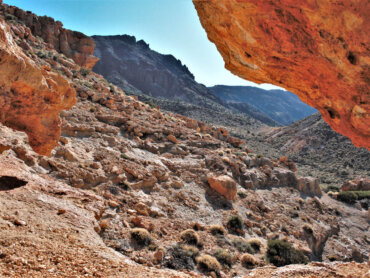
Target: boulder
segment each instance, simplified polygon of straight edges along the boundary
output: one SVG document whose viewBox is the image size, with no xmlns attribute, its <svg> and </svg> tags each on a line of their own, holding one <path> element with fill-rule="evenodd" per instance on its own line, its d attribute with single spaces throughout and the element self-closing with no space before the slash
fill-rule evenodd
<svg viewBox="0 0 370 278">
<path fill-rule="evenodd" d="M 282 186 L 284 186 L 297 187 L 298 183 L 297 177 L 296 177 L 295 173 L 287 169 L 283 168 L 277 168 L 279 167 L 275 168 L 274 167 L 273 174 L 279 181 L 279 185 Z"/>
<path fill-rule="evenodd" d="M 208 182 L 211 188 L 213 189 L 223 196 L 228 200 L 232 200 L 236 197 L 237 191 L 236 182 L 230 177 L 225 175 L 219 176 L 209 175 L 208 178 Z"/>
<path fill-rule="evenodd" d="M 321 196 L 322 194 L 321 187 L 320 189 L 319 183 L 317 179 L 312 177 L 300 177 L 299 176 L 298 181 L 297 189 L 301 192 L 310 196 Z"/>
</svg>

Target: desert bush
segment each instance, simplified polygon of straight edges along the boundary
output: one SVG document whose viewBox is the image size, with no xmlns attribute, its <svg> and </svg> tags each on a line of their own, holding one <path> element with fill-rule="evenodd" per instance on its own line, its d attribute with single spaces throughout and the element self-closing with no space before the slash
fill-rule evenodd
<svg viewBox="0 0 370 278">
<path fill-rule="evenodd" d="M 345 202 L 351 204 L 355 203 L 357 200 L 368 199 L 370 198 L 370 191 L 341 191 L 343 192 L 339 192 L 337 196 L 337 199 L 343 202 Z"/>
<path fill-rule="evenodd" d="M 329 185 L 324 189 L 324 193 L 325 192 L 327 193 L 331 191 L 332 192 L 339 192 L 340 190 L 341 189 L 336 186 L 330 185 Z"/>
<path fill-rule="evenodd" d="M 214 272 L 217 274 L 221 273 L 220 272 L 221 266 L 220 264 L 215 257 L 208 255 L 202 255 L 198 257 L 197 256 L 196 261 L 200 270 L 207 272 Z"/>
<path fill-rule="evenodd" d="M 172 246 L 167 252 L 166 258 L 167 257 L 170 259 L 165 259 L 164 264 L 167 267 L 178 270 L 179 269 L 187 269 L 192 270 L 195 266 L 194 261 L 196 257 L 199 253 L 199 251 L 196 247 L 187 245 L 179 244 L 175 244 L 177 245 Z"/>
<path fill-rule="evenodd" d="M 248 252 L 246 253 L 254 254 L 255 252 L 255 251 L 249 243 L 245 240 L 240 238 L 237 238 L 232 240 L 232 243 L 236 249 L 240 252 L 244 253 Z"/>
<path fill-rule="evenodd" d="M 339 192 L 337 196 L 337 199 L 343 202 L 351 204 L 355 203 L 357 201 L 358 197 L 356 193 L 352 191 L 341 191 L 343 192 Z"/>
<path fill-rule="evenodd" d="M 224 249 L 217 249 L 213 254 L 213 255 L 218 261 L 220 263 L 223 265 L 230 267 L 231 267 L 234 262 L 233 257 L 231 253 Z"/>
<path fill-rule="evenodd" d="M 47 57 L 47 52 L 43 51 L 39 50 L 41 51 L 39 51 L 35 54 L 40 58 L 42 59 Z"/>
<path fill-rule="evenodd" d="M 237 232 L 243 229 L 243 222 L 242 218 L 238 215 L 231 215 L 228 220 L 227 224 L 227 228 L 234 232 Z"/>
<path fill-rule="evenodd" d="M 146 229 L 140 228 L 134 228 L 136 229 L 132 229 L 130 235 L 131 233 L 131 238 L 137 243 L 141 245 L 148 245 L 150 244 L 152 240 L 150 234 Z"/>
<path fill-rule="evenodd" d="M 252 238 L 247 241 L 247 244 L 249 244 L 255 252 L 256 253 L 260 252 L 262 245 L 263 245 L 260 239 L 256 238 Z"/>
<path fill-rule="evenodd" d="M 193 245 L 197 245 L 199 241 L 199 237 L 197 233 L 193 230 L 192 229 L 188 229 L 188 230 L 183 231 L 180 236 L 183 242 Z"/>
<path fill-rule="evenodd" d="M 309 234 L 313 234 L 313 230 L 312 226 L 306 223 L 307 224 L 304 224 L 302 228 L 305 232 Z"/>
<path fill-rule="evenodd" d="M 247 197 L 247 193 L 243 191 L 238 191 L 237 193 L 239 197 L 243 199 Z"/>
<path fill-rule="evenodd" d="M 223 226 L 219 225 L 213 225 L 209 227 L 211 234 L 216 236 L 217 235 L 223 235 L 227 232 L 226 231 Z"/>
<path fill-rule="evenodd" d="M 281 240 L 268 240 L 268 248 L 266 253 L 266 257 L 268 261 L 278 267 L 290 264 L 304 264 L 308 263 L 308 259 L 303 253 L 303 252 L 296 249 L 289 243 Z"/>
<path fill-rule="evenodd" d="M 241 262 L 242 266 L 248 269 L 252 269 L 253 268 L 257 265 L 257 261 L 254 257 L 253 255 L 249 254 L 244 254 L 241 258 Z"/>
<path fill-rule="evenodd" d="M 79 71 L 81 75 L 85 77 L 91 73 L 91 70 L 87 68 L 80 68 L 80 71 Z"/>
</svg>

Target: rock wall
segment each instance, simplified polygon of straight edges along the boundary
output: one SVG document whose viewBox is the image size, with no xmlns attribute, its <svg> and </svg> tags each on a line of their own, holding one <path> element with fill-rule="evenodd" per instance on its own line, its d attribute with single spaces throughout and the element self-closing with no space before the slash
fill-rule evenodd
<svg viewBox="0 0 370 278">
<path fill-rule="evenodd" d="M 73 59 L 80 66 L 91 69 L 99 59 L 92 55 L 94 54 L 95 44 L 93 39 L 79 32 L 68 30 L 63 28 L 63 24 L 59 21 L 56 21 L 52 18 L 45 16 L 38 16 L 28 11 L 25 11 L 14 6 L 9 6 L 2 3 L 0 10 L 6 14 L 13 16 L 25 24 L 31 31 L 34 36 L 39 36 L 54 49 L 59 52 L 64 54 L 68 57 Z"/>
<path fill-rule="evenodd" d="M 208 34 L 208 38 L 215 43 L 224 60 L 228 70 L 245 79 L 258 83 L 270 83 L 283 87 L 299 96 L 303 101 L 319 110 L 327 123 L 336 131 L 350 138 L 355 145 L 370 148 L 370 45 L 369 41 L 370 25 L 369 15 L 370 1 L 349 1 L 343 0 L 331 1 L 301 1 L 283 0 L 279 1 L 253 0 L 193 0 L 202 24 Z"/>
<path fill-rule="evenodd" d="M 0 18 L 0 122 L 14 129 L 26 132 L 29 137 L 29 142 L 35 151 L 41 154 L 48 155 L 57 143 L 61 133 L 59 113 L 62 110 L 71 108 L 76 102 L 76 94 L 64 77 L 52 71 L 47 67 L 41 67 L 23 53 L 23 51 L 14 41 L 10 27 L 4 20 Z"/>
</svg>

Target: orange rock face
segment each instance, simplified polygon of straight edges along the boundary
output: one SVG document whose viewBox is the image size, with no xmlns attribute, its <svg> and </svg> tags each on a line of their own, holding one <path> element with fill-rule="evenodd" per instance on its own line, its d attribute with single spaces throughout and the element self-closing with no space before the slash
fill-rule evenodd
<svg viewBox="0 0 370 278">
<path fill-rule="evenodd" d="M 319 110 L 328 124 L 336 131 L 350 138 L 356 146 L 370 148 L 370 27 L 370 1 L 330 0 L 326 1 L 306 0 L 285 0 L 277 1 L 255 0 L 193 0 L 202 24 L 208 34 L 208 38 L 215 43 L 226 64 L 226 68 L 240 77 L 258 83 L 270 83 L 283 87 L 296 94 L 305 102 Z"/>
<path fill-rule="evenodd" d="M 71 108 L 76 102 L 76 94 L 67 81 L 60 75 L 50 71 L 46 68 L 41 68 L 25 55 L 14 41 L 9 26 L 0 18 L 0 122 L 5 125 L 20 131 L 26 132 L 29 138 L 29 142 L 35 151 L 41 154 L 48 155 L 57 143 L 61 133 L 59 113 L 62 110 Z"/>
<path fill-rule="evenodd" d="M 209 175 L 208 178 L 208 182 L 211 188 L 212 188 L 220 194 L 224 196 L 227 200 L 234 200 L 236 196 L 237 191 L 236 182 L 230 177 L 225 175 L 217 177 L 213 175 Z"/>
</svg>

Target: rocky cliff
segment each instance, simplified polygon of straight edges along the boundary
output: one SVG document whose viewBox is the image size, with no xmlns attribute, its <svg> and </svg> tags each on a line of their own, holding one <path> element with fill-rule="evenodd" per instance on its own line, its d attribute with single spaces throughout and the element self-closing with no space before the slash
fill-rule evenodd
<svg viewBox="0 0 370 278">
<path fill-rule="evenodd" d="M 30 12 L 26 12 L 16 7 L 0 4 L 0 14 L 4 17 L 0 21 L 0 81 L 1 85 L 0 94 L 0 101 L 1 105 L 0 120 L 5 125 L 27 133 L 29 137 L 29 143 L 37 153 L 48 155 L 57 143 L 61 134 L 59 112 L 72 107 L 76 101 L 75 92 L 66 79 L 57 72 L 50 70 L 50 66 L 42 62 L 38 63 L 34 60 L 49 55 L 52 59 L 56 53 L 62 53 L 81 66 L 91 68 L 98 59 L 92 55 L 94 48 L 94 41 L 83 34 L 62 28 L 62 24 L 48 17 L 39 17 Z M 60 70 L 68 71 L 80 68 L 66 60 Z M 45 49 L 36 47 L 41 41 L 45 44 Z"/>
<path fill-rule="evenodd" d="M 242 78 L 258 83 L 270 83 L 283 87 L 299 96 L 303 101 L 319 110 L 327 123 L 336 131 L 350 138 L 355 145 L 370 148 L 370 126 L 369 101 L 370 81 L 369 39 L 370 25 L 369 15 L 370 5 L 369 1 L 292 1 L 288 0 L 278 1 L 269 1 L 249 0 L 245 1 L 223 0 L 193 0 L 203 26 L 225 60 L 226 68 Z"/>
<path fill-rule="evenodd" d="M 50 47 L 72 59 L 80 66 L 91 69 L 99 59 L 93 56 L 95 46 L 94 41 L 89 37 L 79 32 L 68 30 L 63 28 L 63 24 L 59 21 L 56 21 L 52 18 L 45 16 L 38 16 L 28 11 L 25 11 L 14 6 L 10 6 L 2 4 L 0 8 L 1 10 L 9 20 L 17 20 L 23 23 L 23 25 L 29 28 L 27 31 L 32 33 L 33 36 L 41 37 L 46 43 L 50 44 Z M 20 30 L 18 34 L 23 34 Z"/>
<path fill-rule="evenodd" d="M 196 82 L 193 75 L 189 70 L 182 62 L 171 55 L 164 55 L 150 49 L 149 45 L 143 41 L 137 41 L 135 37 L 126 35 L 120 36 L 93 36 L 96 44 L 95 54 L 100 60 L 96 65 L 93 70 L 98 73 L 103 75 L 111 82 L 119 86 L 126 91 L 130 91 L 130 86 L 135 88 L 142 93 L 154 97 L 160 97 L 173 100 L 185 101 L 191 103 L 195 103 L 205 107 L 211 107 L 213 101 L 219 104 L 222 102 L 216 97 L 203 85 Z"/>
<path fill-rule="evenodd" d="M 35 150 L 41 154 L 49 154 L 58 141 L 61 133 L 59 111 L 70 108 L 76 103 L 75 92 L 70 86 L 67 80 L 57 73 L 50 71 L 50 67 L 38 65 L 26 55 L 13 39 L 14 32 L 3 19 L 0 19 L 0 104 L 1 108 L 0 115 L 0 122 L 8 126 L 21 131 L 25 131 L 29 137 L 29 143 Z M 21 32 L 26 36 L 25 40 L 30 40 L 35 39 L 29 31 L 21 26 L 16 29 Z"/>
</svg>

